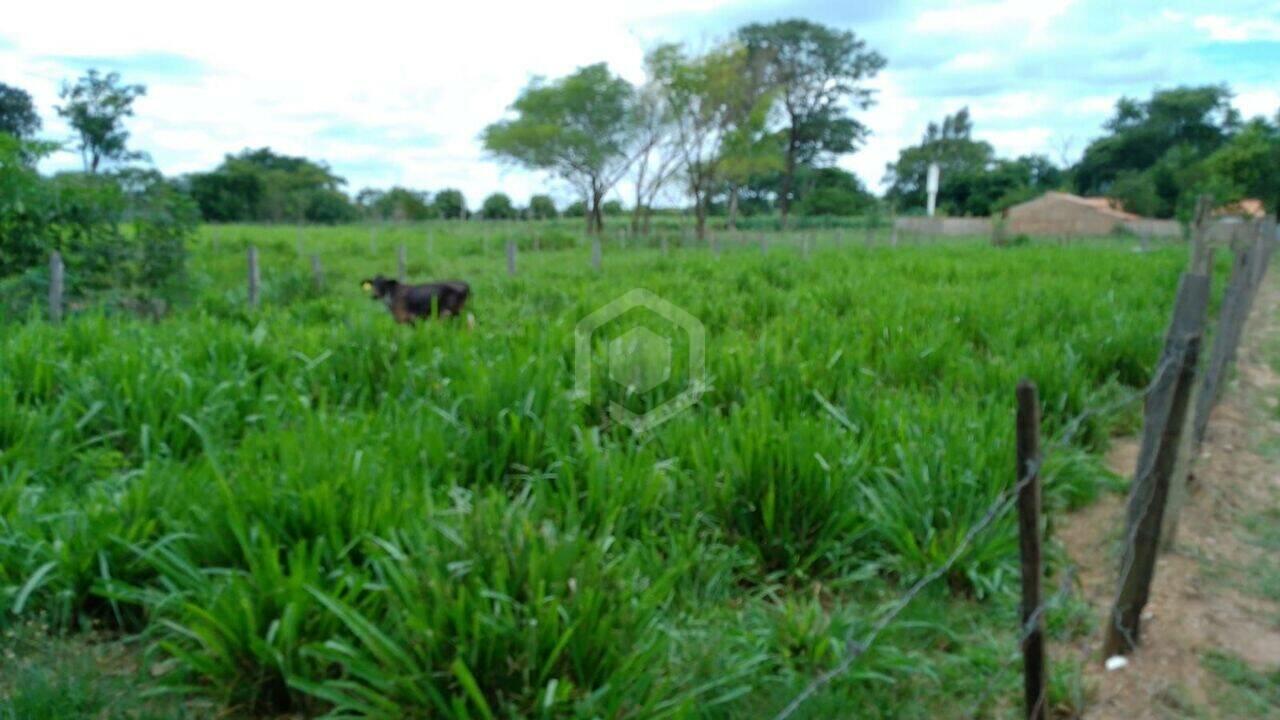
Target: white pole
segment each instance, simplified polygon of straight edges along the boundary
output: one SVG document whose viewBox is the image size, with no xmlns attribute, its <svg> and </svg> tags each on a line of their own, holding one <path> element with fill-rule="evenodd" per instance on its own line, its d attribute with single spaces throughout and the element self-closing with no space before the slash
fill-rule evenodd
<svg viewBox="0 0 1280 720">
<path fill-rule="evenodd" d="M 935 214 L 936 204 L 936 199 L 938 191 L 940 178 L 940 169 L 937 163 L 935 162 L 930 164 L 928 168 L 927 187 L 927 215 L 932 218 Z"/>
</svg>

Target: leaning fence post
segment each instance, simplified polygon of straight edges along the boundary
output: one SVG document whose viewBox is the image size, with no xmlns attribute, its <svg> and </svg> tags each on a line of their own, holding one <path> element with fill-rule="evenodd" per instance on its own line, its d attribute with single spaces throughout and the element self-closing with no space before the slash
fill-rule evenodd
<svg viewBox="0 0 1280 720">
<path fill-rule="evenodd" d="M 259 300 L 259 293 L 260 279 L 258 257 L 256 247 L 249 245 L 247 252 L 248 276 L 248 301 L 251 308 L 257 308 Z"/>
<path fill-rule="evenodd" d="M 317 291 L 323 289 L 324 279 L 322 264 L 318 254 L 312 254 L 310 260 L 314 286 Z"/>
<path fill-rule="evenodd" d="M 506 243 L 506 258 L 507 272 L 510 277 L 515 277 L 517 273 L 517 249 L 515 241 L 509 239 Z"/>
<path fill-rule="evenodd" d="M 1246 249 L 1237 247 L 1231 273 L 1219 312 L 1213 343 L 1197 397 L 1193 420 L 1193 433 L 1194 447 L 1198 449 L 1203 442 L 1211 413 L 1221 395 L 1227 370 L 1235 354 L 1235 346 L 1239 340 L 1245 319 L 1250 282 L 1252 254 Z"/>
<path fill-rule="evenodd" d="M 48 302 L 48 310 L 49 318 L 52 323 L 60 323 L 63 316 L 64 275 L 65 267 L 59 251 L 53 251 L 50 256 L 50 276 Z"/>
<path fill-rule="evenodd" d="M 1204 307 L 1202 297 L 1208 293 L 1207 277 L 1183 274 L 1173 319 L 1170 325 L 1155 382 L 1145 404 L 1143 440 L 1128 502 L 1118 594 L 1108 622 L 1104 653 L 1107 657 L 1126 654 L 1135 648 L 1140 636 L 1140 617 L 1149 595 L 1170 481 L 1174 468 L 1196 371 L 1201 336 L 1195 332 L 1197 307 Z"/>
<path fill-rule="evenodd" d="M 1211 195 L 1203 195 L 1198 199 L 1193 225 L 1191 257 L 1188 273 L 1197 277 L 1196 283 L 1203 287 L 1203 291 L 1192 293 L 1191 299 L 1197 304 L 1187 311 L 1191 324 L 1184 328 L 1185 332 L 1203 337 L 1206 324 L 1206 316 L 1212 277 L 1213 248 L 1208 241 L 1209 224 L 1213 204 Z M 1165 551 L 1171 548 L 1175 540 L 1181 509 L 1185 501 L 1188 481 L 1196 452 L 1194 414 L 1192 423 L 1181 433 L 1161 532 L 1160 547 Z M 1201 383 L 1194 383 L 1188 402 L 1193 409 L 1197 406 Z"/>
<path fill-rule="evenodd" d="M 1041 459 L 1039 433 L 1040 418 L 1037 388 L 1030 380 L 1024 379 L 1017 386 L 1016 448 L 1017 452 L 1017 499 L 1022 593 L 1020 639 L 1024 668 L 1024 698 L 1027 720 L 1047 720 L 1046 661 L 1044 643 L 1044 617 L 1040 609 L 1042 585 L 1042 559 L 1040 529 L 1041 496 L 1039 467 Z"/>
</svg>

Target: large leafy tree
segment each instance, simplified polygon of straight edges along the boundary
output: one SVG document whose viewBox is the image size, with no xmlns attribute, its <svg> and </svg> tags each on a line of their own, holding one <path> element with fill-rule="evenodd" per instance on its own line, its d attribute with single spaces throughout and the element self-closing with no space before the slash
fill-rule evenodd
<svg viewBox="0 0 1280 720">
<path fill-rule="evenodd" d="M 335 174 L 323 163 L 304 158 L 279 154 L 267 147 L 226 156 L 222 164 L 211 172 L 196 174 L 188 179 L 191 193 L 206 220 L 222 221 L 292 222 L 302 220 L 313 222 L 331 223 L 355 219 L 357 212 L 341 189 L 346 181 Z"/>
<path fill-rule="evenodd" d="M 589 233 L 603 230 L 602 202 L 606 194 L 621 178 L 631 163 L 635 123 L 633 109 L 634 89 L 626 80 L 612 74 L 604 63 L 584 67 L 570 75 L 550 83 L 537 78 L 521 92 L 511 107 L 514 117 L 490 125 L 481 133 L 485 148 L 494 156 L 527 168 L 552 172 L 572 184 L 590 204 L 587 223 Z"/>
<path fill-rule="evenodd" d="M 1261 199 L 1273 213 L 1280 202 L 1280 117 L 1275 125 L 1260 117 L 1250 121 L 1236 134 L 1204 160 L 1194 172 L 1194 193 L 1211 192 L 1220 203 L 1230 203 L 1246 198 Z"/>
<path fill-rule="evenodd" d="M 27 139 L 33 136 L 41 127 L 41 122 L 32 102 L 30 95 L 22 89 L 5 84 L 0 82 L 0 133 L 7 133 L 19 139 Z"/>
<path fill-rule="evenodd" d="M 125 118 L 133 116 L 133 102 L 147 91 L 143 85 L 122 85 L 118 72 L 102 75 L 92 69 L 74 84 L 64 83 L 60 94 L 63 104 L 55 108 L 74 130 L 78 138 L 77 148 L 81 155 L 86 173 L 96 173 L 104 162 L 123 162 L 146 157 L 141 153 L 129 151 L 126 146 L 130 134 L 124 126 Z"/>
<path fill-rule="evenodd" d="M 1155 197 L 1153 213 L 1163 217 L 1173 216 L 1180 203 L 1187 203 L 1188 187 L 1198 163 L 1221 147 L 1241 126 L 1241 117 L 1231 104 L 1232 93 L 1226 85 L 1182 87 L 1155 92 L 1146 102 L 1124 97 L 1117 102 L 1115 113 L 1104 125 L 1107 134 L 1091 143 L 1073 170 L 1075 190 L 1084 194 L 1113 194 L 1113 184 L 1122 181 L 1116 192 L 1134 196 L 1138 194 Z"/>
<path fill-rule="evenodd" d="M 867 48 L 866 43 L 851 32 L 838 30 L 808 21 L 796 19 L 764 24 L 750 24 L 738 30 L 738 36 L 755 62 L 764 63 L 766 83 L 778 90 L 779 103 L 786 120 L 783 140 L 784 164 L 778 202 L 784 227 L 790 209 L 797 167 L 854 151 L 868 135 L 869 130 L 849 113 L 851 109 L 865 110 L 873 104 L 873 92 L 864 84 L 883 68 L 886 62 L 883 56 Z"/>
</svg>

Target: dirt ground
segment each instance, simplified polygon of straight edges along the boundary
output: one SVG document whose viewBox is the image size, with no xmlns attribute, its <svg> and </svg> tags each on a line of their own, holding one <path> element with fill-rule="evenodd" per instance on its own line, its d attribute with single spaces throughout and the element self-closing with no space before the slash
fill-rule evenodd
<svg viewBox="0 0 1280 720">
<path fill-rule="evenodd" d="M 1280 561 L 1260 547 L 1245 527 L 1265 509 L 1280 507 L 1280 464 L 1264 454 L 1264 445 L 1280 436 L 1275 409 L 1280 383 L 1266 357 L 1280 335 L 1280 285 L 1273 271 L 1259 294 L 1240 351 L 1235 379 L 1212 416 L 1204 446 L 1196 461 L 1174 548 L 1159 557 L 1150 600 L 1143 615 L 1141 646 L 1122 670 L 1104 670 L 1100 630 L 1069 648 L 1054 648 L 1057 653 L 1079 653 L 1087 691 L 1082 717 L 1099 720 L 1150 718 L 1241 718 L 1239 706 L 1222 699 L 1221 679 L 1205 667 L 1206 654 L 1226 652 L 1263 674 L 1280 670 L 1280 600 L 1257 591 L 1259 567 L 1280 570 Z M 1080 588 L 1100 618 L 1106 617 L 1114 597 L 1120 535 L 1126 498 L 1113 494 L 1069 518 L 1060 535 L 1077 569 Z M 1137 439 L 1117 439 L 1107 460 L 1113 472 L 1132 478 L 1138 452 Z"/>
</svg>

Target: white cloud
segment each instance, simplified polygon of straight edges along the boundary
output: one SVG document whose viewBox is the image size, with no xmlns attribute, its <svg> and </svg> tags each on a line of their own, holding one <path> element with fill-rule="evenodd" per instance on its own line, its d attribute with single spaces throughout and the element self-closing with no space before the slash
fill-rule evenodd
<svg viewBox="0 0 1280 720">
<path fill-rule="evenodd" d="M 1022 0 L 1001 0 L 997 2 L 989 2 L 954 4 L 941 8 L 924 10 L 917 15 L 912 27 L 918 33 L 953 36 L 964 35 L 982 35 L 989 36 L 1016 33 L 1029 43 L 1042 39 L 1058 18 L 1067 12 L 1073 4 L 1073 0 L 1045 0 L 1033 3 Z"/>
<path fill-rule="evenodd" d="M 1246 119 L 1252 118 L 1260 115 L 1269 118 L 1275 118 L 1280 109 L 1280 91 L 1270 88 L 1238 90 L 1233 102 L 1236 107 Z"/>
<path fill-rule="evenodd" d="M 1205 15 L 1194 18 L 1193 27 L 1206 32 L 1211 40 L 1223 42 L 1272 41 L 1280 41 L 1280 20 L 1255 17 L 1235 17 L 1220 15 Z"/>
</svg>

